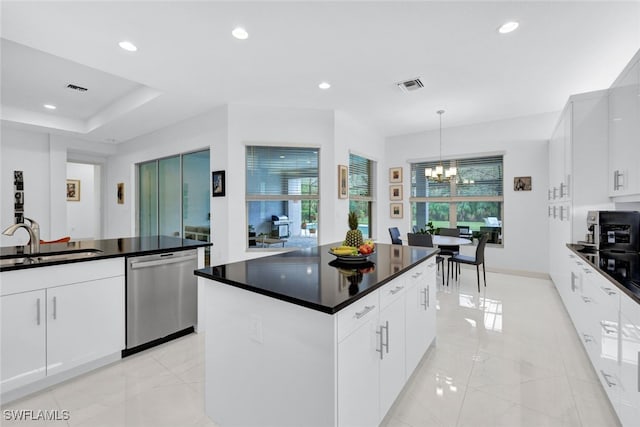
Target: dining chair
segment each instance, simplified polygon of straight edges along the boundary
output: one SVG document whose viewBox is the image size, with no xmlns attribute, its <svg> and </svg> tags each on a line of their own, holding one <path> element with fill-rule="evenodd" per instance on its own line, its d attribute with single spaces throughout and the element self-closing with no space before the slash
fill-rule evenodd
<svg viewBox="0 0 640 427">
<path fill-rule="evenodd" d="M 396 227 L 390 227 L 389 230 L 390 235 L 392 243 L 393 244 L 398 245 L 402 245 L 402 241 L 400 238 L 400 233 L 398 228 Z"/>
<path fill-rule="evenodd" d="M 475 265 L 477 270 L 477 274 L 478 292 L 480 292 L 480 285 L 479 266 L 482 265 L 483 269 L 484 285 L 486 288 L 486 277 L 485 266 L 484 253 L 486 244 L 489 238 L 489 234 L 482 234 L 480 238 L 476 249 L 476 253 L 475 257 L 462 255 L 458 254 L 451 257 L 448 260 L 449 263 L 457 263 L 458 267 L 462 264 Z M 457 270 L 456 272 L 456 281 L 457 279 Z M 448 283 L 448 277 L 447 279 L 447 285 Z"/>
<path fill-rule="evenodd" d="M 459 245 L 445 246 L 447 245 L 440 245 L 439 247 L 441 251 L 440 252 L 441 255 L 449 257 L 459 254 L 460 250 Z M 440 228 L 440 236 L 460 237 L 460 230 L 457 228 Z M 451 271 L 451 275 L 453 276 L 454 271 Z M 447 267 L 448 275 L 450 270 Z"/>
<path fill-rule="evenodd" d="M 426 234 L 408 233 L 408 246 L 434 247 L 433 242 L 432 236 L 430 234 Z M 444 266 L 443 262 L 445 257 L 438 255 L 436 257 L 436 263 L 439 268 L 441 263 L 443 265 L 442 272 L 442 281 L 443 287 L 445 284 L 444 276 L 445 278 Z"/>
</svg>

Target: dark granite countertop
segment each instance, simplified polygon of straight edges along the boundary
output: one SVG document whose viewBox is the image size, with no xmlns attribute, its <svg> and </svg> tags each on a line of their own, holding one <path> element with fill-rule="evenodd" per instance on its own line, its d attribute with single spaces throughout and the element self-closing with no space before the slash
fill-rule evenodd
<svg viewBox="0 0 640 427">
<path fill-rule="evenodd" d="M 597 251 L 581 245 L 573 244 L 567 244 L 567 247 L 582 259 L 599 272 L 622 291 L 639 304 L 640 304 L 640 254 L 629 252 Z"/>
<path fill-rule="evenodd" d="M 298 250 L 250 260 L 196 270 L 195 274 L 202 277 L 327 313 L 332 315 L 393 279 L 412 267 L 424 261 L 437 253 L 439 249 L 383 244 L 377 244 L 375 253 L 362 263 L 356 264 L 338 262 L 329 252 L 330 247 L 340 245 L 339 243 Z"/>
<path fill-rule="evenodd" d="M 0 248 L 0 259 L 7 262 L 8 259 L 22 259 L 23 263 L 0 265 L 0 271 L 6 271 L 69 263 L 120 257 L 144 255 L 191 249 L 210 245 L 212 243 L 166 236 L 146 236 L 142 237 L 132 237 L 112 239 L 72 241 L 67 243 L 41 244 L 39 255 L 44 256 L 44 260 L 38 260 L 34 257 L 29 258 L 28 246 L 25 253 L 25 246 L 4 247 Z M 45 256 L 61 254 L 71 254 L 76 252 L 80 257 L 69 259 L 63 259 L 47 260 Z M 87 253 L 86 257 L 82 257 L 82 253 Z"/>
</svg>

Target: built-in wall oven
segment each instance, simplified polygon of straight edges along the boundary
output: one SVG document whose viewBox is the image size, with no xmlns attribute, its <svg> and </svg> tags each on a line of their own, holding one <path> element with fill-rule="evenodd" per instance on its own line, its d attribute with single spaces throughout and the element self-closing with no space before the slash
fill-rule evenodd
<svg viewBox="0 0 640 427">
<path fill-rule="evenodd" d="M 640 212 L 634 211 L 589 211 L 587 217 L 587 222 L 588 230 L 587 239 L 597 250 L 604 251 L 631 252 L 636 253 L 640 251 Z"/>
<path fill-rule="evenodd" d="M 197 321 L 197 280 L 193 271 L 197 269 L 197 250 L 179 251 L 127 258 L 126 285 L 126 348 L 123 352 L 123 356 L 129 355 L 174 338 L 194 331 Z"/>
</svg>

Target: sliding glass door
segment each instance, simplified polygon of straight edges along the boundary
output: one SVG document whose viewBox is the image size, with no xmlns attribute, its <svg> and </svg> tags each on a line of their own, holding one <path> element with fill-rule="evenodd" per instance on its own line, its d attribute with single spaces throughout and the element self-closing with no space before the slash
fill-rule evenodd
<svg viewBox="0 0 640 427">
<path fill-rule="evenodd" d="M 210 181 L 209 150 L 205 150 L 151 161 L 139 164 L 139 232 L 140 236 L 151 235 L 162 235 L 187 238 L 205 241 L 209 241 L 210 227 L 209 203 L 210 199 Z"/>
</svg>

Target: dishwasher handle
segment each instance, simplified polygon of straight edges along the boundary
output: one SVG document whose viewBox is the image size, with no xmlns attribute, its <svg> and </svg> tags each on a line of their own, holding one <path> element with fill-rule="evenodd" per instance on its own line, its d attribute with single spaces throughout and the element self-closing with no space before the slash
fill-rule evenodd
<svg viewBox="0 0 640 427">
<path fill-rule="evenodd" d="M 178 263 L 189 262 L 187 261 L 197 260 L 197 255 L 193 255 L 191 256 L 184 256 L 173 258 L 165 258 L 149 261 L 130 261 L 130 265 L 131 269 L 137 269 L 151 267 L 161 265 L 166 265 Z"/>
</svg>

